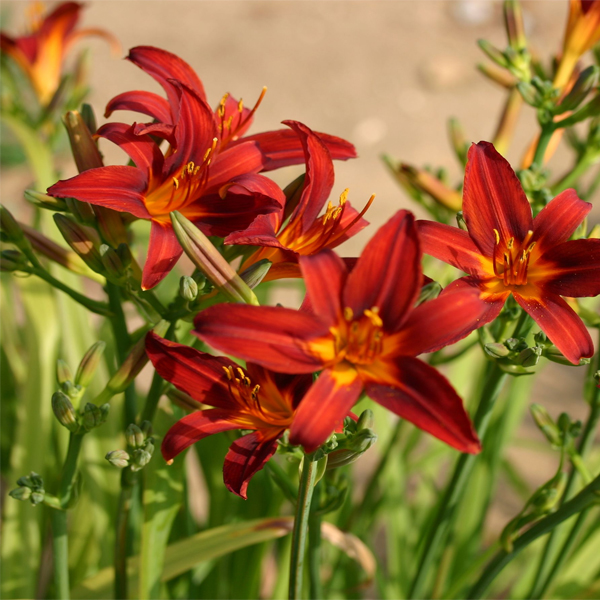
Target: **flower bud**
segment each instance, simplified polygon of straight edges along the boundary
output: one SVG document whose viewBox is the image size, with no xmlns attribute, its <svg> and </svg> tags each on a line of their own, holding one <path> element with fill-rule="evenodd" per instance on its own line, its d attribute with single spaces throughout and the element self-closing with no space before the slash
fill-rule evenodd
<svg viewBox="0 0 600 600">
<path fill-rule="evenodd" d="M 442 290 L 442 286 L 436 281 L 432 281 L 422 287 L 419 296 L 415 305 L 419 305 L 430 300 L 432 300 L 438 297 Z"/>
<path fill-rule="evenodd" d="M 83 122 L 85 126 L 92 136 L 96 133 L 97 129 L 97 121 L 93 107 L 87 103 L 82 103 L 80 115 Z"/>
<path fill-rule="evenodd" d="M 269 271 L 272 264 L 268 259 L 261 259 L 242 272 L 240 275 L 243 281 L 247 284 L 250 289 L 256 288 L 262 281 Z"/>
<path fill-rule="evenodd" d="M 504 4 L 504 17 L 507 34 L 510 46 L 515 50 L 520 51 L 526 48 L 526 42 L 525 31 L 520 3 L 516 0 L 506 0 Z"/>
<path fill-rule="evenodd" d="M 184 392 L 172 386 L 167 393 L 168 398 L 175 404 L 184 410 L 188 412 L 194 411 L 200 409 L 200 403 Z"/>
<path fill-rule="evenodd" d="M 116 247 L 116 252 L 120 259 L 122 264 L 123 264 L 124 268 L 129 268 L 133 261 L 133 256 L 129 247 L 127 243 L 121 243 Z"/>
<path fill-rule="evenodd" d="M 286 199 L 284 209 L 283 221 L 285 221 L 292 213 L 298 205 L 303 193 L 306 174 L 304 173 L 298 177 L 285 187 L 283 191 Z"/>
<path fill-rule="evenodd" d="M 131 456 L 131 461 L 130 466 L 132 471 L 139 471 L 148 464 L 151 459 L 152 453 L 145 449 L 141 449 L 137 448 L 139 449 L 134 450 Z"/>
<path fill-rule="evenodd" d="M 414 188 L 429 195 L 439 204 L 455 212 L 460 210 L 462 206 L 462 196 L 456 191 L 446 185 L 432 174 L 423 169 L 419 169 L 405 163 L 400 163 L 398 170 Z"/>
<path fill-rule="evenodd" d="M 30 474 L 29 476 L 21 476 L 17 481 L 17 485 L 21 487 L 26 487 L 31 488 L 35 485 L 34 484 Z"/>
<path fill-rule="evenodd" d="M 35 206 L 55 211 L 65 212 L 69 209 L 64 199 L 53 197 L 43 193 L 28 189 L 24 191 L 24 196 L 26 200 Z"/>
<path fill-rule="evenodd" d="M 57 380 L 60 385 L 68 381 L 73 381 L 73 376 L 71 371 L 67 363 L 62 359 L 58 359 L 56 369 Z"/>
<path fill-rule="evenodd" d="M 31 503 L 35 506 L 44 502 L 45 493 L 42 491 L 34 491 L 36 492 L 32 492 L 30 499 Z"/>
<path fill-rule="evenodd" d="M 198 294 L 198 286 L 196 282 L 192 277 L 186 276 L 182 276 L 180 279 L 179 292 L 180 296 L 184 299 L 189 302 L 193 302 L 197 298 Z"/>
<path fill-rule="evenodd" d="M 175 211 L 170 214 L 175 233 L 185 253 L 192 261 L 221 292 L 231 300 L 238 302 L 244 302 L 248 304 L 258 305 L 258 301 L 252 291 L 209 240 L 198 228 L 179 212 Z"/>
<path fill-rule="evenodd" d="M 555 109 L 555 114 L 559 114 L 576 109 L 584 100 L 589 93 L 597 86 L 600 75 L 600 67 L 593 65 L 583 70 L 579 75 L 575 83 L 569 92 Z"/>
<path fill-rule="evenodd" d="M 596 224 L 590 231 L 588 235 L 587 234 L 587 239 L 600 239 L 600 224 Z"/>
<path fill-rule="evenodd" d="M 477 41 L 478 45 L 485 54 L 495 63 L 500 66 L 504 68 L 508 68 L 509 64 L 506 58 L 502 52 L 486 40 L 481 39 Z"/>
<path fill-rule="evenodd" d="M 80 173 L 89 169 L 102 167 L 103 163 L 101 155 L 95 142 L 79 112 L 75 111 L 68 111 L 63 118 L 63 122 L 67 131 L 74 159 Z"/>
<path fill-rule="evenodd" d="M 535 509 L 538 514 L 545 514 L 553 510 L 561 499 L 565 489 L 566 483 L 568 478 L 567 474 L 561 471 L 546 484 L 539 489 L 532 499 L 531 504 Z"/>
<path fill-rule="evenodd" d="M 543 347 L 542 355 L 552 362 L 553 362 L 567 366 L 583 366 L 589 364 L 591 359 L 587 358 L 581 358 L 578 364 L 575 365 L 567 359 L 557 347 L 553 345 L 550 345 L 544 348 Z"/>
<path fill-rule="evenodd" d="M 141 448 L 144 446 L 145 438 L 144 434 L 140 428 L 135 424 L 131 423 L 127 428 L 125 434 L 127 443 L 130 447 L 134 448 Z"/>
<path fill-rule="evenodd" d="M 562 438 L 558 427 L 544 407 L 538 404 L 532 404 L 530 407 L 531 414 L 537 426 L 549 442 L 554 446 L 558 447 L 562 446 Z"/>
<path fill-rule="evenodd" d="M 104 270 L 101 256 L 98 249 L 100 245 L 100 239 L 96 231 L 90 227 L 78 224 L 69 218 L 56 213 L 53 217 L 61 233 L 68 244 L 84 261 L 91 269 L 101 274 Z"/>
<path fill-rule="evenodd" d="M 152 434 L 153 430 L 151 421 L 145 420 L 140 423 L 140 428 L 146 438 L 149 438 Z"/>
<path fill-rule="evenodd" d="M 59 423 L 70 431 L 75 432 L 79 429 L 79 425 L 77 421 L 77 417 L 72 403 L 67 395 L 60 391 L 56 391 L 52 397 L 52 410 Z"/>
<path fill-rule="evenodd" d="M 448 128 L 451 144 L 460 163 L 465 167 L 467 159 L 467 154 L 469 147 L 469 143 L 466 138 L 464 131 L 458 120 L 455 118 L 450 118 L 448 122 Z"/>
<path fill-rule="evenodd" d="M 100 426 L 106 422 L 108 415 L 110 404 L 104 404 L 100 406 L 87 402 L 84 408 L 82 420 L 82 424 L 84 428 L 88 432 L 95 428 Z"/>
<path fill-rule="evenodd" d="M 82 391 L 80 386 L 74 384 L 72 381 L 69 380 L 62 383 L 60 387 L 62 392 L 66 394 L 70 399 L 74 401 L 78 401 L 81 395 Z"/>
<path fill-rule="evenodd" d="M 86 224 L 92 227 L 96 225 L 96 215 L 91 204 L 80 201 L 74 198 L 64 198 L 64 199 L 69 211 L 78 223 Z"/>
<path fill-rule="evenodd" d="M 103 239 L 110 244 L 113 248 L 117 248 L 121 244 L 127 244 L 127 232 L 120 213 L 110 208 L 94 205 L 94 211 L 98 228 Z"/>
<path fill-rule="evenodd" d="M 561 128 L 571 127 L 584 120 L 596 117 L 600 114 L 600 94 L 597 94 L 593 99 L 568 117 L 560 121 Z"/>
<path fill-rule="evenodd" d="M 523 350 L 527 348 L 527 344 L 524 339 L 520 338 L 507 338 L 504 343 L 509 350 L 514 351 L 519 351 Z"/>
<path fill-rule="evenodd" d="M 540 331 L 535 334 L 534 335 L 534 340 L 538 346 L 545 346 L 549 344 L 549 341 L 547 335 L 542 331 Z"/>
<path fill-rule="evenodd" d="M 9 492 L 9 496 L 17 500 L 25 501 L 29 499 L 32 493 L 30 488 L 22 486 L 14 489 Z"/>
<path fill-rule="evenodd" d="M 88 387 L 99 364 L 106 345 L 104 341 L 98 341 L 90 347 L 83 357 L 78 367 L 74 382 L 83 388 Z"/>
<path fill-rule="evenodd" d="M 539 106 L 541 99 L 537 89 L 531 83 L 522 81 L 517 84 L 517 88 L 526 103 L 532 106 L 537 107 Z"/>
<path fill-rule="evenodd" d="M 99 251 L 103 267 L 108 277 L 116 281 L 121 281 L 125 279 L 127 275 L 126 270 L 118 254 L 113 248 L 106 244 L 100 244 Z"/>
<path fill-rule="evenodd" d="M 368 429 L 372 429 L 374 425 L 374 414 L 370 409 L 366 409 L 360 415 L 356 424 L 356 430 Z"/>
<path fill-rule="evenodd" d="M 6 240 L 12 243 L 20 249 L 26 251 L 31 251 L 31 245 L 25 236 L 22 228 L 15 219 L 9 210 L 5 207 L 0 205 L 0 230 L 6 238 Z"/>
<path fill-rule="evenodd" d="M 129 465 L 130 455 L 126 451 L 122 450 L 115 450 L 107 453 L 105 458 L 109 463 L 118 468 L 124 468 Z"/>
<path fill-rule="evenodd" d="M 0 255 L 0 271 L 4 271 L 11 272 L 26 269 L 30 263 L 25 256 L 20 252 L 16 250 L 9 250 L 3 250 Z"/>
<path fill-rule="evenodd" d="M 355 434 L 351 435 L 341 448 L 335 450 L 328 455 L 327 469 L 329 470 L 350 464 L 357 460 L 371 447 L 376 443 L 378 437 L 372 429 L 368 428 L 364 428 L 358 430 Z"/>
<path fill-rule="evenodd" d="M 514 75 L 503 69 L 497 67 L 496 65 L 487 63 L 477 63 L 477 68 L 485 77 L 511 91 L 515 86 L 517 81 Z"/>
<path fill-rule="evenodd" d="M 503 344 L 499 343 L 487 343 L 484 347 L 485 352 L 494 358 L 505 358 L 510 354 L 510 350 Z"/>
<path fill-rule="evenodd" d="M 534 347 L 528 348 L 521 351 L 517 357 L 518 363 L 527 368 L 532 367 L 538 364 L 540 356 L 542 355 L 542 348 L 535 346 Z"/>
</svg>

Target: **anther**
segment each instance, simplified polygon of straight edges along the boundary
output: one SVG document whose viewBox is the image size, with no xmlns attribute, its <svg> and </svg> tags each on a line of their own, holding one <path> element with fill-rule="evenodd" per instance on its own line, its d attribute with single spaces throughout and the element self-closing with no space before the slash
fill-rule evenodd
<svg viewBox="0 0 600 600">
<path fill-rule="evenodd" d="M 349 322 L 353 320 L 354 316 L 353 310 L 349 307 L 345 307 L 343 311 L 344 319 Z"/>
<path fill-rule="evenodd" d="M 512 250 L 514 243 L 514 237 L 512 237 L 508 240 L 507 247 L 510 250 Z"/>
<path fill-rule="evenodd" d="M 493 229 L 494 235 L 495 233 L 496 244 L 499 244 L 500 242 L 500 237 L 499 233 L 497 229 Z"/>
<path fill-rule="evenodd" d="M 179 182 L 177 178 L 175 177 L 173 177 L 172 180 L 173 180 L 173 184 L 176 191 L 179 187 Z"/>
</svg>

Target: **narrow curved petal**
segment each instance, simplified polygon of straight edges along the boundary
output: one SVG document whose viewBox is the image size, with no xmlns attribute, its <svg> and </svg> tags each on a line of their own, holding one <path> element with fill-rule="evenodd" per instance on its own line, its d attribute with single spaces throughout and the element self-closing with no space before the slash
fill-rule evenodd
<svg viewBox="0 0 600 600">
<path fill-rule="evenodd" d="M 98 129 L 97 135 L 114 143 L 120 147 L 133 161 L 137 167 L 149 173 L 160 173 L 164 160 L 163 155 L 155 141 L 148 136 L 138 135 L 134 133 L 134 126 L 115 122 L 113 123 L 107 123 Z"/>
<path fill-rule="evenodd" d="M 408 311 L 414 304 L 420 291 L 422 279 L 420 246 L 413 215 L 405 210 L 400 210 L 377 231 L 363 251 L 354 268 L 348 276 L 343 296 L 344 307 L 350 307 L 356 316 L 362 315 L 365 310 L 378 307 L 385 331 L 390 332 L 396 331 L 401 325 Z"/>
<path fill-rule="evenodd" d="M 115 110 L 124 110 L 136 112 L 146 115 L 160 122 L 172 124 L 172 115 L 169 103 L 162 97 L 154 93 L 145 91 L 132 91 L 119 94 L 110 100 L 107 104 L 104 115 L 107 119 Z"/>
<path fill-rule="evenodd" d="M 445 262 L 469 274 L 481 276 L 485 274 L 484 264 L 489 264 L 491 270 L 492 267 L 490 260 L 483 256 L 467 232 L 460 229 L 432 221 L 418 220 L 417 224 L 422 252 Z"/>
<path fill-rule="evenodd" d="M 256 134 L 242 138 L 238 143 L 245 143 L 252 140 L 257 143 L 263 155 L 263 171 L 275 170 L 282 167 L 304 163 L 305 157 L 302 145 L 298 137 L 292 130 L 283 129 Z M 357 156 L 356 150 L 352 144 L 341 138 L 320 132 L 315 132 L 323 142 L 329 151 L 332 159 L 337 160 L 348 160 Z"/>
<path fill-rule="evenodd" d="M 518 294 L 513 291 L 513 295 L 521 307 L 526 310 L 553 343 L 571 363 L 578 364 L 581 358 L 590 358 L 594 353 L 593 343 L 589 334 L 582 321 L 577 315 L 560 296 L 547 292 L 537 297 L 525 297 Z"/>
<path fill-rule="evenodd" d="M 541 252 L 567 241 L 592 209 L 592 204 L 581 200 L 573 189 L 566 189 L 547 204 L 534 219 L 533 224 L 534 235 L 532 239 L 538 243 Z"/>
<path fill-rule="evenodd" d="M 346 281 L 347 271 L 344 262 L 332 250 L 324 250 L 313 256 L 304 256 L 299 258 L 302 275 L 305 281 L 307 292 L 313 312 L 324 322 L 332 325 L 336 324 L 341 317 L 342 308 L 340 302 L 344 285 Z"/>
<path fill-rule="evenodd" d="M 310 227 L 328 199 L 334 184 L 334 176 L 333 163 L 327 147 L 315 133 L 302 123 L 295 121 L 290 120 L 282 122 L 295 132 L 301 142 L 305 157 L 306 173 L 302 194 L 298 204 L 290 217 L 290 222 L 300 218 L 303 231 Z"/>
<path fill-rule="evenodd" d="M 513 237 L 519 241 L 523 240 L 528 231 L 533 229 L 532 213 L 528 200 L 516 175 L 510 165 L 495 149 L 491 143 L 480 142 L 469 149 L 464 181 L 463 204 L 464 217 L 471 237 L 485 256 L 493 256 L 495 240 L 494 228 L 498 231 L 501 239 L 507 240 Z"/>
<path fill-rule="evenodd" d="M 423 353 L 432 352 L 454 343 L 465 337 L 474 330 L 494 320 L 499 314 L 509 293 L 483 296 L 476 280 L 469 278 L 462 278 L 449 285 L 438 298 L 421 304 L 412 311 L 399 332 L 384 340 L 384 354 L 395 355 L 416 356 Z"/>
<path fill-rule="evenodd" d="M 264 368 L 254 363 L 247 363 L 246 370 L 251 381 L 260 384 L 260 393 L 261 405 L 270 413 L 294 410 L 297 407 L 313 383 L 313 379 L 311 374 L 306 374 L 294 375 L 282 373 L 277 373 Z"/>
<path fill-rule="evenodd" d="M 184 417 L 171 427 L 162 441 L 161 450 L 163 456 L 166 461 L 170 461 L 192 444 L 208 436 L 221 432 L 240 428 L 239 424 L 231 420 L 232 412 L 219 409 L 210 409 L 191 413 Z"/>
<path fill-rule="evenodd" d="M 143 290 L 147 290 L 157 285 L 172 269 L 180 257 L 183 251 L 179 243 L 172 227 L 170 223 L 163 223 L 153 220 L 152 223 L 147 256 L 142 275 L 142 281 L 141 286 Z"/>
<path fill-rule="evenodd" d="M 233 409 L 237 406 L 230 391 L 224 368 L 237 365 L 230 360 L 222 357 L 216 357 L 187 346 L 164 339 L 151 331 L 146 336 L 145 346 L 148 357 L 161 377 L 189 395 L 196 401 L 222 409 Z"/>
<path fill-rule="evenodd" d="M 250 225 L 245 229 L 241 231 L 236 231 L 229 235 L 224 241 L 225 244 L 255 245 L 260 246 L 269 246 L 279 248 L 285 251 L 285 247 L 281 244 L 277 238 L 277 231 L 280 220 L 281 211 L 275 211 L 265 215 L 258 215 Z"/>
<path fill-rule="evenodd" d="M 346 416 L 359 397 L 363 388 L 362 383 L 355 369 L 349 365 L 342 363 L 335 368 L 324 370 L 305 396 L 296 412 L 290 431 L 290 443 L 296 445 L 302 445 L 307 452 L 312 452 L 324 443 L 338 425 Z"/>
<path fill-rule="evenodd" d="M 565 242 L 556 246 L 547 252 L 537 261 L 536 266 L 541 268 L 544 274 L 544 279 L 541 283 L 544 289 L 556 294 L 569 297 L 594 297 L 600 295 L 600 239 L 579 239 Z"/>
<path fill-rule="evenodd" d="M 277 439 L 264 439 L 260 433 L 254 432 L 238 439 L 232 444 L 225 458 L 223 473 L 224 482 L 228 490 L 247 500 L 247 487 L 252 477 L 263 468 L 266 462 L 270 459 L 277 449 Z"/>
<path fill-rule="evenodd" d="M 127 212 L 138 218 L 149 219 L 150 215 L 145 206 L 143 199 L 147 184 L 147 179 L 142 170 L 128 166 L 108 166 L 88 170 L 70 179 L 59 181 L 48 189 L 48 194 L 59 198 L 70 197 L 89 203 L 107 207 L 120 212 Z"/>
<path fill-rule="evenodd" d="M 177 104 L 177 97 L 172 84 L 169 80 L 174 79 L 180 81 L 195 91 L 201 99 L 206 100 L 206 95 L 201 81 L 191 67 L 182 59 L 174 54 L 152 46 L 139 46 L 131 49 L 127 58 L 133 63 L 156 80 L 166 91 L 170 101 Z"/>
<path fill-rule="evenodd" d="M 329 335 L 328 326 L 323 324 L 317 317 L 304 313 L 280 307 L 257 307 L 245 305 L 224 304 L 210 307 L 199 313 L 194 321 L 196 335 L 211 346 L 223 352 L 228 353 L 278 372 L 291 373 L 311 373 L 323 368 L 323 360 L 318 354 L 311 351 L 309 345 L 319 339 Z"/>
<path fill-rule="evenodd" d="M 258 147 L 255 143 L 251 142 L 233 146 L 219 153 L 210 166 L 209 175 L 206 186 L 206 191 L 216 190 L 233 179 L 248 174 L 254 174 L 262 171 L 263 158 Z"/>
<path fill-rule="evenodd" d="M 389 366 L 391 381 L 386 385 L 375 380 L 365 381 L 365 391 L 369 397 L 399 416 L 462 452 L 477 453 L 481 450 L 481 446 L 460 398 L 445 377 L 433 368 L 418 359 L 410 357 L 398 357 Z"/>
</svg>

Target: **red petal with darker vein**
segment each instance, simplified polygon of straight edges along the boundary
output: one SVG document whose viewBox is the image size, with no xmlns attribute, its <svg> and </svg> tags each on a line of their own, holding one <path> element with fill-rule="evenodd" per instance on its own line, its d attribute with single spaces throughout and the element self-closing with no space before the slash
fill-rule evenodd
<svg viewBox="0 0 600 600">
<path fill-rule="evenodd" d="M 363 251 L 354 268 L 348 276 L 343 297 L 343 305 L 352 309 L 356 317 L 362 315 L 365 310 L 379 306 L 379 314 L 383 321 L 384 331 L 391 332 L 399 329 L 408 311 L 414 304 L 420 291 L 422 282 L 421 255 L 418 237 L 413 215 L 405 210 L 400 210 L 377 231 Z"/>
<path fill-rule="evenodd" d="M 160 173 L 164 160 L 163 155 L 155 141 L 148 136 L 136 135 L 133 126 L 122 123 L 107 123 L 98 130 L 97 135 L 109 140 L 119 146 L 131 158 L 138 168 L 143 169 L 151 173 Z"/>
<path fill-rule="evenodd" d="M 520 306 L 527 311 L 552 342 L 570 362 L 577 365 L 582 357 L 591 357 L 594 353 L 593 343 L 587 330 L 579 317 L 560 296 L 547 292 L 537 298 L 533 297 L 523 297 L 513 291 L 513 296 Z"/>
<path fill-rule="evenodd" d="M 282 122 L 291 128 L 298 136 L 304 151 L 306 167 L 306 172 L 302 194 L 300 199 L 290 218 L 290 222 L 300 218 L 303 231 L 307 230 L 313 223 L 329 196 L 334 183 L 334 176 L 333 163 L 327 148 L 321 139 L 306 126 L 299 122 L 290 120 Z"/>
<path fill-rule="evenodd" d="M 543 252 L 563 242 L 567 241 L 591 210 L 592 204 L 579 199 L 574 189 L 566 189 L 547 204 L 535 218 L 533 222 L 534 235 L 532 240 L 538 243 L 537 251 Z"/>
<path fill-rule="evenodd" d="M 243 305 L 225 304 L 211 307 L 199 313 L 194 320 L 196 335 L 211 346 L 221 351 L 258 364 L 275 371 L 287 373 L 311 373 L 322 368 L 323 361 L 308 350 L 307 343 L 317 338 L 329 335 L 328 326 L 312 315 L 280 307 L 258 307 Z"/>
<path fill-rule="evenodd" d="M 482 263 L 485 259 L 467 232 L 458 228 L 431 221 L 419 220 L 417 224 L 422 252 L 445 262 L 469 274 L 483 276 L 484 272 Z"/>
<path fill-rule="evenodd" d="M 305 157 L 301 143 L 295 132 L 285 129 L 260 133 L 245 137 L 235 144 L 251 141 L 257 142 L 263 155 L 263 171 L 268 171 L 287 166 L 304 163 Z M 349 142 L 335 136 L 319 132 L 315 132 L 328 149 L 333 160 L 348 160 L 357 156 L 354 146 Z"/>
<path fill-rule="evenodd" d="M 232 412 L 219 409 L 210 409 L 208 410 L 194 412 L 184 417 L 170 428 L 162 441 L 161 450 L 163 456 L 166 461 L 170 461 L 180 453 L 194 443 L 208 436 L 221 432 L 240 428 L 239 424 L 231 420 Z"/>
<path fill-rule="evenodd" d="M 202 83 L 192 68 L 182 59 L 174 54 L 158 48 L 149 46 L 139 46 L 131 49 L 127 58 L 156 80 L 166 91 L 171 101 L 178 102 L 172 83 L 168 80 L 175 79 L 182 82 L 196 92 L 202 100 L 207 100 Z"/>
<path fill-rule="evenodd" d="M 157 285 L 172 269 L 180 257 L 183 251 L 179 243 L 172 227 L 170 223 L 163 223 L 153 220 L 151 230 L 146 261 L 143 269 L 141 286 L 143 290 L 147 290 Z"/>
<path fill-rule="evenodd" d="M 469 278 L 462 278 L 449 285 L 438 298 L 421 304 L 411 312 L 401 330 L 390 339 L 391 353 L 409 356 L 416 356 L 422 353 L 433 352 L 458 341 L 476 329 L 494 320 L 500 313 L 509 294 L 497 295 L 493 299 L 481 297 L 481 292 L 476 280 Z"/>
<path fill-rule="evenodd" d="M 594 297 L 600 295 L 600 239 L 579 239 L 565 242 L 553 248 L 547 252 L 536 262 L 544 271 L 546 278 L 541 284 L 545 290 L 564 296 L 573 297 Z"/>
<path fill-rule="evenodd" d="M 110 208 L 117 211 L 129 213 L 136 217 L 146 219 L 150 217 L 143 200 L 147 184 L 147 178 L 143 171 L 134 167 L 126 166 L 108 166 L 88 170 L 68 180 L 62 180 L 48 188 L 48 194 L 61 198 L 70 197 L 93 204 Z"/>
<path fill-rule="evenodd" d="M 140 91 L 130 91 L 118 95 L 109 101 L 106 107 L 104 116 L 107 118 L 116 110 L 124 110 L 136 112 L 146 115 L 160 122 L 172 124 L 173 119 L 169 103 L 162 97 L 152 92 Z"/>
<path fill-rule="evenodd" d="M 238 439 L 232 444 L 226 456 L 223 471 L 224 483 L 229 490 L 247 500 L 247 487 L 252 477 L 260 470 L 276 451 L 278 438 L 265 440 L 259 432 L 254 432 Z"/>
<path fill-rule="evenodd" d="M 209 170 L 209 175 L 206 187 L 207 192 L 215 191 L 225 184 L 234 179 L 243 175 L 259 173 L 262 169 L 263 163 L 263 158 L 258 147 L 255 143 L 251 142 L 234 146 L 219 153 L 211 164 Z"/>
<path fill-rule="evenodd" d="M 229 235 L 224 241 L 225 244 L 235 244 L 246 245 L 269 246 L 286 250 L 276 237 L 280 211 L 275 211 L 266 215 L 259 215 L 254 220 L 247 228 L 242 231 L 236 231 Z"/>
<path fill-rule="evenodd" d="M 329 437 L 341 420 L 343 420 L 360 396 L 363 386 L 354 368 L 349 367 L 344 370 L 340 369 L 328 369 L 323 371 L 304 398 L 296 412 L 290 431 L 290 444 L 302 445 L 308 453 L 316 450 Z"/>
<path fill-rule="evenodd" d="M 460 398 L 447 380 L 436 370 L 418 359 L 409 357 L 398 357 L 389 368 L 397 382 L 394 386 L 381 384 L 375 381 L 365 382 L 365 390 L 367 395 L 377 402 L 402 418 L 411 422 L 420 428 L 460 451 L 475 454 L 481 450 L 481 446 Z"/>
<path fill-rule="evenodd" d="M 313 312 L 325 323 L 332 325 L 336 324 L 342 316 L 341 297 L 347 275 L 346 265 L 332 250 L 324 250 L 313 256 L 303 256 L 299 257 L 300 268 L 306 285 L 307 295 L 310 299 L 310 304 Z"/>
<path fill-rule="evenodd" d="M 464 217 L 471 237 L 485 256 L 493 256 L 495 241 L 494 228 L 498 231 L 501 239 L 507 241 L 512 237 L 521 242 L 529 230 L 533 228 L 532 212 L 519 180 L 508 162 L 496 151 L 492 144 L 485 142 L 480 142 L 469 149 L 464 181 L 463 204 Z"/>
<path fill-rule="evenodd" d="M 201 352 L 193 348 L 164 339 L 151 331 L 146 336 L 146 353 L 160 376 L 191 396 L 196 401 L 223 409 L 233 409 L 237 406 L 231 394 L 224 368 L 231 366 L 238 367 L 231 360 Z"/>
</svg>

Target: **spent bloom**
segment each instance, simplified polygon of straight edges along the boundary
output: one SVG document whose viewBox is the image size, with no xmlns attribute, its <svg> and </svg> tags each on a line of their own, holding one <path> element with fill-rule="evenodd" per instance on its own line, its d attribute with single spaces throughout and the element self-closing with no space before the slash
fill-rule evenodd
<svg viewBox="0 0 600 600">
<path fill-rule="evenodd" d="M 461 451 L 477 453 L 480 445 L 459 397 L 446 379 L 433 368 L 415 357 L 420 354 L 438 349 L 467 335 L 473 327 L 470 322 L 473 312 L 486 313 L 476 294 L 456 296 L 450 293 L 414 308 L 422 285 L 421 252 L 413 215 L 405 211 L 400 211 L 375 234 L 350 272 L 345 262 L 328 248 L 313 256 L 300 256 L 299 262 L 311 310 L 296 311 L 279 307 L 259 307 L 235 305 L 217 305 L 203 311 L 195 318 L 195 332 L 203 340 L 217 349 L 255 362 L 275 371 L 295 373 L 322 371 L 296 411 L 290 432 L 290 442 L 302 445 L 311 452 L 325 441 L 363 392 L 388 409 Z"/>
<path fill-rule="evenodd" d="M 591 357 L 594 352 L 593 343 L 582 321 L 561 296 L 574 297 L 595 296 L 600 294 L 600 240 L 588 239 L 568 240 L 592 208 L 590 204 L 579 199 L 573 189 L 566 190 L 551 200 L 534 219 L 530 205 L 517 177 L 507 161 L 486 141 L 471 146 L 464 180 L 463 213 L 468 231 L 429 221 L 420 221 L 418 225 L 424 252 L 442 260 L 470 274 L 453 283 L 448 290 L 471 297 L 474 289 L 478 290 L 481 306 L 488 308 L 484 319 L 479 312 L 473 314 L 472 329 L 494 320 L 510 294 L 530 315 L 570 362 L 577 364 L 582 357 Z"/>
<path fill-rule="evenodd" d="M 163 440 L 161 450 L 165 460 L 170 461 L 190 445 L 210 435 L 229 430 L 251 430 L 232 444 L 225 458 L 224 471 L 224 484 L 231 491 L 245 499 L 249 481 L 264 465 L 276 451 L 279 439 L 291 424 L 298 405 L 312 383 L 311 375 L 286 375 L 271 372 L 250 362 L 245 370 L 231 360 L 223 357 L 215 357 L 183 345 L 168 341 L 151 332 L 146 336 L 146 352 L 159 374 L 198 402 L 213 407 L 195 411 L 178 421 L 167 433 Z"/>
</svg>

